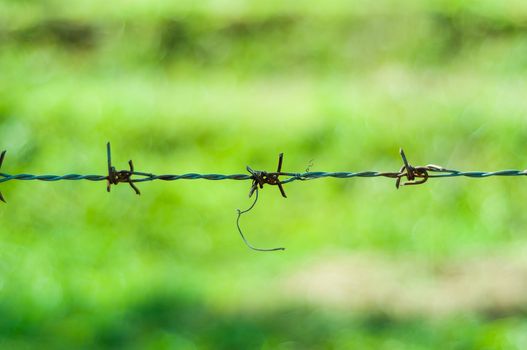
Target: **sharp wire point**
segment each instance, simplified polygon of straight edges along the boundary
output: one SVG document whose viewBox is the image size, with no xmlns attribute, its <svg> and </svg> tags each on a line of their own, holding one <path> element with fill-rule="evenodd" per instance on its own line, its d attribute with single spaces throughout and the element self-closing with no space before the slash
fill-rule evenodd
<svg viewBox="0 0 527 350">
<path fill-rule="evenodd" d="M 7 151 L 5 150 L 1 152 L 0 157 L 0 170 L 1 168 Z M 7 203 L 2 193 L 0 191 L 0 201 Z"/>
<path fill-rule="evenodd" d="M 0 157 L 0 169 L 2 165 L 5 157 L 5 155 L 7 151 L 5 150 L 1 152 Z"/>
<path fill-rule="evenodd" d="M 280 153 L 279 156 L 278 166 L 277 169 L 277 173 L 280 173 L 282 168 L 283 158 L 283 153 Z"/>
</svg>

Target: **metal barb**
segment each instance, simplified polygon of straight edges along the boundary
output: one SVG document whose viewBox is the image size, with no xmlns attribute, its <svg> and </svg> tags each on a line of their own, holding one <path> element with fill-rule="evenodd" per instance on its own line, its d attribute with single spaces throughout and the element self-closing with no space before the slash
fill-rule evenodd
<svg viewBox="0 0 527 350">
<path fill-rule="evenodd" d="M 7 151 L 5 149 L 0 155 L 0 169 L 2 166 L 3 162 L 5 158 L 5 155 Z M 0 201 L 5 202 L 3 203 L 7 203 L 4 197 L 3 196 L 3 195 L 0 191 Z"/>
<path fill-rule="evenodd" d="M 277 170 L 276 172 L 256 171 L 251 168 L 247 165 L 247 170 L 251 175 L 252 180 L 253 180 L 251 188 L 249 192 L 249 197 L 251 197 L 258 188 L 262 189 L 264 184 L 274 185 L 278 186 L 282 196 L 285 198 L 287 198 L 283 185 L 279 178 L 280 175 L 287 175 L 282 173 L 283 153 L 280 153 L 279 156 Z"/>
<path fill-rule="evenodd" d="M 111 156 L 111 146 L 109 141 L 107 144 L 107 159 L 108 165 L 107 188 L 107 192 L 111 192 L 111 186 L 116 185 L 120 183 L 128 183 L 132 188 L 137 195 L 140 195 L 140 192 L 133 182 L 131 178 L 134 173 L 134 168 L 132 160 L 128 160 L 130 170 L 126 170 L 116 171 L 116 168 L 112 165 Z"/>
<path fill-rule="evenodd" d="M 428 172 L 429 168 L 421 166 L 415 167 L 409 164 L 406 157 L 403 148 L 400 149 L 400 154 L 402 158 L 404 164 L 400 169 L 396 179 L 396 186 L 397 190 L 400 186 L 414 185 L 423 184 L 428 180 L 429 176 Z M 401 178 L 405 176 L 408 180 L 401 185 Z"/>
</svg>

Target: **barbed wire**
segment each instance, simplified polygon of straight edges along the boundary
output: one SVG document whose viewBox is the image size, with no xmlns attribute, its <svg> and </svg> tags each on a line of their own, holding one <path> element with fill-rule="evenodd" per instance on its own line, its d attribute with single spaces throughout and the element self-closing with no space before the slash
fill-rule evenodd
<svg viewBox="0 0 527 350">
<path fill-rule="evenodd" d="M 403 150 L 399 149 L 403 164 L 397 172 L 362 171 L 358 172 L 315 172 L 309 171 L 312 165 L 312 159 L 304 173 L 282 172 L 283 152 L 279 156 L 277 170 L 272 172 L 253 170 L 250 166 L 246 167 L 248 174 L 207 174 L 191 173 L 176 175 L 169 174 L 163 175 L 158 175 L 150 173 L 135 171 L 132 159 L 128 162 L 129 170 L 116 170 L 112 163 L 111 146 L 108 141 L 107 146 L 107 175 L 87 175 L 77 174 L 55 175 L 12 174 L 0 173 L 0 183 L 16 180 L 25 181 L 44 181 L 48 182 L 85 180 L 94 182 L 107 181 L 107 192 L 111 192 L 111 187 L 120 183 L 128 183 L 137 195 L 141 193 L 136 184 L 144 182 L 158 181 L 195 180 L 199 179 L 216 181 L 225 180 L 251 180 L 252 182 L 249 192 L 249 197 L 254 196 L 254 201 L 248 209 L 243 210 L 237 209 L 237 216 L 236 223 L 239 234 L 246 245 L 251 249 L 257 251 L 272 251 L 285 250 L 285 248 L 258 248 L 250 244 L 246 238 L 240 226 L 240 219 L 242 215 L 252 210 L 258 201 L 258 191 L 265 185 L 277 186 L 282 196 L 287 198 L 283 185 L 296 181 L 304 181 L 327 178 L 347 179 L 357 177 L 367 178 L 382 177 L 394 179 L 396 188 L 403 186 L 423 184 L 431 178 L 464 177 L 473 178 L 483 178 L 495 176 L 527 176 L 527 170 L 503 170 L 490 172 L 480 171 L 464 171 L 449 169 L 433 164 L 422 166 L 413 166 L 409 163 Z M 0 168 L 1 170 L 7 151 L 3 151 L 0 155 Z M 0 200 L 6 202 L 2 192 L 0 192 Z M 403 178 L 407 178 L 405 182 L 401 183 Z"/>
</svg>

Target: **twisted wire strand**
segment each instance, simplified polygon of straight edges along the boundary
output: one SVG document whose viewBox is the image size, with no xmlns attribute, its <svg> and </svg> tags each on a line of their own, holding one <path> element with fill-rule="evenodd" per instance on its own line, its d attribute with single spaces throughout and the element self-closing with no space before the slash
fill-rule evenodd
<svg viewBox="0 0 527 350">
<path fill-rule="evenodd" d="M 34 180 L 52 182 L 60 181 L 65 180 L 79 180 L 98 181 L 102 181 L 107 180 L 107 176 L 97 175 L 82 175 L 78 174 L 56 175 L 42 175 L 20 174 L 12 175 L 0 173 L 0 183 L 15 180 L 30 181 Z"/>
<path fill-rule="evenodd" d="M 144 172 L 134 171 L 133 161 L 129 161 L 130 170 L 117 171 L 111 161 L 111 154 L 110 143 L 107 143 L 108 175 L 89 175 L 77 174 L 55 175 L 13 174 L 0 173 L 0 183 L 11 181 L 43 181 L 47 182 L 68 181 L 106 181 L 108 193 L 111 186 L 121 183 L 128 183 L 138 195 L 140 191 L 134 184 L 155 181 L 204 180 L 219 181 L 223 180 L 252 181 L 252 186 L 248 196 L 255 194 L 255 198 L 251 205 L 245 210 L 237 209 L 236 225 L 243 242 L 252 250 L 264 252 L 285 250 L 285 248 L 258 248 L 252 245 L 246 238 L 240 226 L 240 220 L 242 215 L 247 213 L 253 209 L 257 203 L 259 198 L 258 187 L 262 189 L 264 184 L 273 185 L 278 187 L 283 197 L 287 197 L 282 185 L 298 181 L 307 181 L 325 178 L 347 179 L 356 177 L 365 178 L 383 177 L 396 179 L 396 187 L 402 186 L 423 184 L 430 178 L 443 178 L 460 177 L 477 178 L 527 176 L 527 170 L 513 170 L 515 169 L 492 171 L 465 171 L 449 169 L 433 164 L 415 167 L 410 165 L 402 149 L 400 153 L 404 164 L 398 172 L 363 171 L 355 172 L 335 172 L 309 171 L 312 165 L 312 160 L 305 172 L 300 173 L 286 172 L 281 172 L 283 154 L 279 155 L 278 166 L 276 172 L 256 171 L 247 166 L 248 174 L 205 174 L 195 173 L 158 175 Z M 0 168 L 7 152 L 3 151 L 0 155 Z M 6 201 L 0 191 L 0 201 Z M 401 184 L 401 178 L 405 178 L 408 180 Z"/>
<path fill-rule="evenodd" d="M 281 175 L 289 178 L 282 181 L 283 185 L 289 183 L 296 181 L 304 181 L 325 178 L 329 178 L 346 179 L 356 177 L 370 178 L 377 177 L 397 178 L 401 173 L 390 172 L 368 171 L 362 171 L 360 172 L 315 172 L 293 173 L 281 173 Z M 164 181 L 191 180 L 210 180 L 214 181 L 229 180 L 253 180 L 252 176 L 248 174 L 202 174 L 196 173 L 156 175 L 143 173 L 134 172 L 130 175 L 141 176 L 145 176 L 142 178 L 130 180 L 135 183 L 147 182 L 159 180 Z M 107 181 L 107 175 L 85 175 L 77 174 L 55 175 L 10 174 L 0 173 L 0 183 L 16 180 L 27 181 L 40 181 L 53 182 L 66 180 L 71 181 L 87 180 L 88 181 Z M 497 176 L 527 176 L 527 170 L 517 170 L 513 169 L 488 172 L 484 171 L 464 171 L 448 169 L 442 170 L 427 169 L 431 173 L 428 178 L 462 177 L 477 178 L 483 178 Z"/>
<path fill-rule="evenodd" d="M 433 174 L 428 177 L 434 178 L 455 177 L 485 178 L 487 177 L 498 176 L 523 176 L 527 175 L 527 170 L 516 170 L 510 169 L 512 170 L 503 170 L 491 172 L 475 171 L 464 171 L 450 170 L 446 173 L 438 174 Z"/>
</svg>

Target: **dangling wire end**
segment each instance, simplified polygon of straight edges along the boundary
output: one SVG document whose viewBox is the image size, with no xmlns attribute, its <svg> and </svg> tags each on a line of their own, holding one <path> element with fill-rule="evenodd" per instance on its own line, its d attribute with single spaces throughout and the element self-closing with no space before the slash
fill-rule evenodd
<svg viewBox="0 0 527 350">
<path fill-rule="evenodd" d="M 252 250 L 262 252 L 280 251 L 284 251 L 286 249 L 282 247 L 274 248 L 259 248 L 255 247 L 249 243 L 244 234 L 240 226 L 240 219 L 242 215 L 252 210 L 256 204 L 258 200 L 258 188 L 253 187 L 252 186 L 250 195 L 251 197 L 253 193 L 255 194 L 255 198 L 253 202 L 249 208 L 244 210 L 237 209 L 237 214 L 238 214 L 236 222 L 237 228 L 240 235 L 246 246 Z"/>
</svg>

